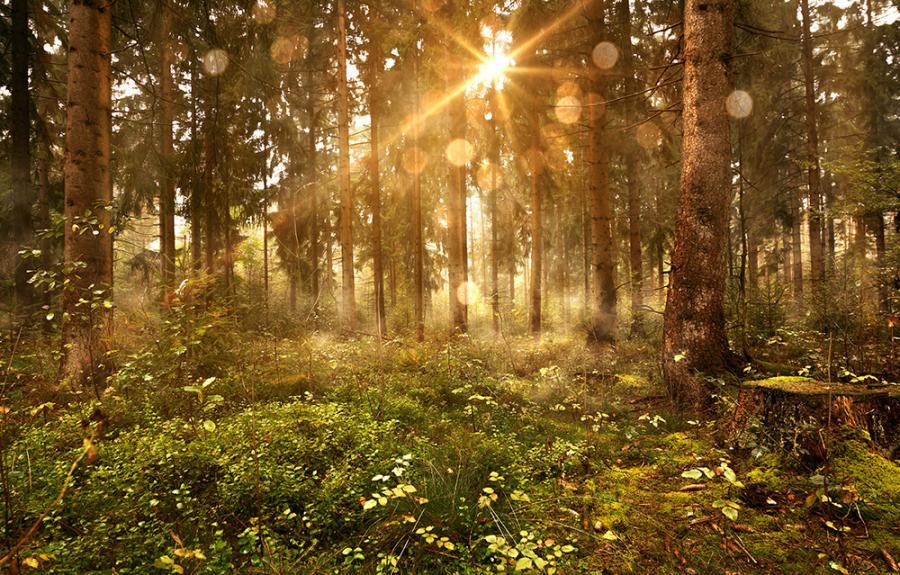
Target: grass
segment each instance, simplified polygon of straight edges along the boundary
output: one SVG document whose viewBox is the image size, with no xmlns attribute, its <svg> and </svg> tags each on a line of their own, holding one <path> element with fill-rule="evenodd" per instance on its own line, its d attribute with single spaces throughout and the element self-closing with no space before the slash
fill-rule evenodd
<svg viewBox="0 0 900 575">
<path fill-rule="evenodd" d="M 557 337 L 545 345 L 523 338 L 489 344 L 461 338 L 424 346 L 399 340 L 375 349 L 371 341 L 346 341 L 318 335 L 299 341 L 245 336 L 228 365 L 219 365 L 202 396 L 182 388 L 209 380 L 188 361 L 178 370 L 158 353 L 135 352 L 122 359 L 120 374 L 101 403 L 63 402 L 30 415 L 38 396 L 18 387 L 9 429 L 14 439 L 6 448 L 10 487 L 10 534 L 26 528 L 54 497 L 71 461 L 81 452 L 96 406 L 104 413 L 104 438 L 96 439 L 97 461 L 78 468 L 66 497 L 20 554 L 26 570 L 48 573 L 490 573 L 502 569 L 550 573 L 774 573 L 884 573 L 883 551 L 900 558 L 897 487 L 900 467 L 848 437 L 823 469 L 809 469 L 762 446 L 717 445 L 713 425 L 672 413 L 662 399 L 650 350 L 625 342 L 617 353 L 593 353 L 575 339 Z M 703 467 L 711 474 L 696 479 L 681 475 Z M 735 518 L 726 517 L 725 508 L 738 510 Z"/>
</svg>

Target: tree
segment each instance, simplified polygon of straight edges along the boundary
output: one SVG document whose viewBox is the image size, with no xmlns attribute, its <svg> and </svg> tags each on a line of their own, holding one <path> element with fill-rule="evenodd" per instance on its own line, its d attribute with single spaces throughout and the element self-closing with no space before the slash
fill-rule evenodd
<svg viewBox="0 0 900 575">
<path fill-rule="evenodd" d="M 669 289 L 664 319 L 663 350 L 663 373 L 669 394 L 674 401 L 700 409 L 708 407 L 712 392 L 694 372 L 715 373 L 735 368 L 725 331 L 724 301 L 725 279 L 724 250 L 731 193 L 730 127 L 725 102 L 730 91 L 729 72 L 734 5 L 734 0 L 686 0 L 684 14 L 684 59 L 682 171 L 680 195 Z"/>
<path fill-rule="evenodd" d="M 804 78 L 806 127 L 807 175 L 809 214 L 810 275 L 814 294 L 818 290 L 825 278 L 823 234 L 823 213 L 824 207 L 822 203 L 820 163 L 818 144 L 817 109 L 815 91 L 815 73 L 814 69 L 809 0 L 801 0 L 802 34 L 802 57 Z"/>
<path fill-rule="evenodd" d="M 354 209 L 350 178 L 349 131 L 349 101 L 347 81 L 347 44 L 346 11 L 344 0 L 337 0 L 338 51 L 338 98 L 339 168 L 338 178 L 340 189 L 340 237 L 341 249 L 343 321 L 346 328 L 352 331 L 356 329 L 356 315 L 355 282 L 353 254 L 353 225 Z"/>
<path fill-rule="evenodd" d="M 369 72 L 370 151 L 370 171 L 372 226 L 372 242 L 376 324 L 378 336 L 382 338 L 386 337 L 387 331 L 384 291 L 384 281 L 382 243 L 381 192 L 379 134 L 382 104 L 380 90 L 381 73 L 383 68 L 382 40 L 378 33 L 369 38 L 369 48 L 368 63 L 370 67 Z M 368 16 L 377 20 L 376 13 Z M 377 11 L 377 5 L 372 7 L 372 11 Z"/>
<path fill-rule="evenodd" d="M 31 207 L 34 201 L 30 176 L 31 162 L 31 131 L 29 94 L 30 34 L 29 29 L 28 0 L 11 0 L 11 26 L 10 37 L 11 65 L 10 91 L 11 95 L 10 114 L 10 176 L 12 192 L 11 237 L 14 248 L 21 250 L 30 242 L 32 231 Z M 20 305 L 30 305 L 33 293 L 30 286 L 26 261 L 17 253 L 14 272 L 15 292 Z"/>
<path fill-rule="evenodd" d="M 586 14 L 589 23 L 593 65 L 589 73 L 590 90 L 588 98 L 589 116 L 588 152 L 590 213 L 591 225 L 591 266 L 592 272 L 591 339 L 596 342 L 611 342 L 615 340 L 616 322 L 616 295 L 613 229 L 613 210 L 610 198 L 609 179 L 609 150 L 604 126 L 605 118 L 605 69 L 607 69 L 609 44 L 603 42 L 605 31 L 604 19 L 605 1 L 593 0 Z"/>
<path fill-rule="evenodd" d="M 172 28 L 172 13 L 167 0 L 159 0 L 159 6 L 161 22 L 159 29 L 160 69 L 159 73 L 160 123 L 160 148 L 161 164 L 159 206 L 160 255 L 164 305 L 168 304 L 174 284 L 175 268 L 175 181 L 174 177 L 173 128 L 174 106 L 173 95 L 171 34 Z"/>
<path fill-rule="evenodd" d="M 112 324 L 112 258 L 113 231 L 111 227 L 110 132 L 111 93 L 110 56 L 112 3 L 108 0 L 70 0 L 68 59 L 66 146 L 64 175 L 65 215 L 64 262 L 67 276 L 63 300 L 64 307 L 62 378 L 72 383 L 91 383 L 98 389 L 107 366 L 105 355 Z"/>
</svg>

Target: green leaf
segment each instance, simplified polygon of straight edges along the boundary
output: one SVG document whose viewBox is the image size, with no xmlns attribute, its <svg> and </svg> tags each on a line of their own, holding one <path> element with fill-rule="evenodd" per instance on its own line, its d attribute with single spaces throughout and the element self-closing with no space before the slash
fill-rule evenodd
<svg viewBox="0 0 900 575">
<path fill-rule="evenodd" d="M 730 506 L 726 506 L 722 508 L 722 513 L 728 518 L 732 521 L 736 521 L 738 516 L 738 510 Z"/>
<path fill-rule="evenodd" d="M 695 468 L 682 472 L 681 477 L 691 479 L 699 479 L 704 475 L 700 469 Z"/>
<path fill-rule="evenodd" d="M 723 467 L 723 474 L 726 480 L 731 483 L 735 482 L 737 478 L 735 472 L 731 468 L 726 466 L 727 467 Z"/>
<path fill-rule="evenodd" d="M 216 425 L 214 421 L 208 419 L 203 421 L 202 425 L 205 430 L 210 433 L 215 431 L 216 429 Z"/>
<path fill-rule="evenodd" d="M 524 571 L 533 568 L 533 562 L 531 558 L 525 557 L 520 557 L 516 562 L 515 567 L 515 571 Z"/>
</svg>

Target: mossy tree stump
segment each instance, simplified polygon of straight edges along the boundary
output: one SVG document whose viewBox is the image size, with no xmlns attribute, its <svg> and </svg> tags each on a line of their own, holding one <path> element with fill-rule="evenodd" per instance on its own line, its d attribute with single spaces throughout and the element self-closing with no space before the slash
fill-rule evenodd
<svg viewBox="0 0 900 575">
<path fill-rule="evenodd" d="M 900 387 L 883 385 L 878 386 L 840 383 L 831 384 L 804 377 L 776 377 L 769 379 L 747 382 L 741 386 L 733 416 L 726 426 L 726 436 L 732 439 L 748 429 L 753 419 L 758 419 L 766 436 L 783 446 L 800 447 L 814 457 L 824 459 L 827 455 L 825 432 L 844 426 L 866 431 L 873 443 L 889 451 L 895 450 L 900 439 Z"/>
</svg>

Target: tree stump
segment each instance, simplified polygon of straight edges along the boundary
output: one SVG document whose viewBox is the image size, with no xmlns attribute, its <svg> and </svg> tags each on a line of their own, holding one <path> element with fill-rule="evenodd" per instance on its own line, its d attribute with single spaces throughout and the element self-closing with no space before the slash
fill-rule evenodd
<svg viewBox="0 0 900 575">
<path fill-rule="evenodd" d="M 866 431 L 872 443 L 890 453 L 897 450 L 900 439 L 900 386 L 835 383 L 831 384 L 804 377 L 776 377 L 768 379 L 748 382 L 742 384 L 732 418 L 725 426 L 725 437 L 732 441 L 748 429 L 755 418 L 760 422 L 763 435 L 769 440 L 783 447 L 793 448 L 797 447 L 817 459 L 825 459 L 827 455 L 826 433 L 843 426 Z"/>
</svg>

